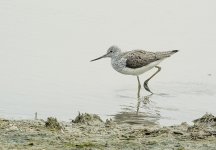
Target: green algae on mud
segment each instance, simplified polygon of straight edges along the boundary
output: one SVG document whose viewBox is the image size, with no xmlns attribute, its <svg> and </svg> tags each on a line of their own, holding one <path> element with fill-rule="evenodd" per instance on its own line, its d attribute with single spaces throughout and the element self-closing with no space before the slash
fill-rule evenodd
<svg viewBox="0 0 216 150">
<path fill-rule="evenodd" d="M 84 148 L 88 148 L 92 149 L 93 148 L 97 149 L 101 149 L 107 145 L 101 145 L 96 143 L 90 142 L 84 142 L 82 143 L 76 142 L 72 143 L 66 143 L 65 146 L 67 148 L 77 148 L 81 149 Z"/>
<path fill-rule="evenodd" d="M 63 149 L 61 150 L 82 149 L 129 149 L 166 149 L 183 150 L 194 149 L 207 150 L 216 148 L 216 121 L 214 115 L 207 114 L 200 118 L 195 120 L 194 125 L 190 126 L 186 122 L 179 125 L 167 127 L 153 126 L 148 126 L 124 124 L 119 124 L 110 119 L 105 122 L 103 122 L 98 115 L 84 113 L 77 116 L 73 122 L 59 122 L 54 118 L 48 118 L 47 121 L 41 120 L 10 120 L 0 119 L 0 149 L 48 149 L 56 150 Z"/>
<path fill-rule="evenodd" d="M 57 119 L 52 117 L 48 117 L 46 123 L 45 121 L 45 126 L 50 129 L 55 130 L 61 130 L 62 128 L 60 124 L 57 120 Z"/>
<path fill-rule="evenodd" d="M 92 114 L 84 113 L 85 114 L 78 113 L 78 116 L 73 120 L 71 121 L 74 123 L 78 123 L 87 124 L 91 123 L 89 124 L 94 123 L 92 124 L 102 123 L 103 122 L 101 118 L 97 115 L 96 114 Z"/>
</svg>

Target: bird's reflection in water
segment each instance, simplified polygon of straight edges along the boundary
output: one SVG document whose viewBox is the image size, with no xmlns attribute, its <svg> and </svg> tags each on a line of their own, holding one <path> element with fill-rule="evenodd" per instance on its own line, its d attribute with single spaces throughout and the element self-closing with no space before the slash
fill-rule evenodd
<svg viewBox="0 0 216 150">
<path fill-rule="evenodd" d="M 151 102 L 152 94 L 149 95 L 140 97 L 139 95 L 137 98 L 137 103 L 132 105 L 121 105 L 121 109 L 123 110 L 119 112 L 115 115 L 114 116 L 114 120 L 118 123 L 138 124 L 149 126 L 150 125 L 157 125 L 160 118 L 160 115 L 158 111 L 151 107 L 153 102 Z M 139 110 L 143 107 L 142 111 Z"/>
<path fill-rule="evenodd" d="M 137 100 L 136 113 L 138 116 L 139 112 L 139 111 L 141 103 L 143 103 L 143 105 L 146 105 L 150 103 L 150 97 L 154 94 L 151 94 L 146 96 L 140 97 L 138 95 Z"/>
</svg>

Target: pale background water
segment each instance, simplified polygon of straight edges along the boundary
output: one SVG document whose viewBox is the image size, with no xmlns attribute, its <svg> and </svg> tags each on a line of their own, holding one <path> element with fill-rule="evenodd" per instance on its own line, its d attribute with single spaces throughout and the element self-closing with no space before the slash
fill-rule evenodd
<svg viewBox="0 0 216 150">
<path fill-rule="evenodd" d="M 0 0 L 0 117 L 15 119 L 34 119 L 34 113 L 38 111 L 38 117 L 44 119 L 49 116 L 54 116 L 61 120 L 73 119 L 78 113 L 78 111 L 98 114 L 104 119 L 112 117 L 119 121 L 137 123 L 144 123 L 148 120 L 165 125 L 175 124 L 184 121 L 189 122 L 207 112 L 216 115 L 216 71 L 215 67 L 216 61 L 216 1 L 212 0 L 165 0 L 161 1 L 155 0 L 111 0 L 107 1 L 97 0 L 86 1 L 65 0 L 61 1 L 53 0 L 18 0 Z M 116 72 L 111 68 L 109 58 L 90 63 L 90 60 L 104 54 L 109 47 L 114 44 L 119 46 L 122 50 L 143 49 L 153 51 L 165 51 L 179 48 L 180 52 L 161 63 L 162 71 L 149 82 L 149 86 L 156 94 L 150 97 L 148 103 L 140 102 L 139 113 L 136 116 L 137 106 L 137 82 L 136 77 L 122 75 Z M 153 70 L 141 76 L 142 82 L 156 70 Z M 142 89 L 142 97 L 150 94 Z"/>
</svg>

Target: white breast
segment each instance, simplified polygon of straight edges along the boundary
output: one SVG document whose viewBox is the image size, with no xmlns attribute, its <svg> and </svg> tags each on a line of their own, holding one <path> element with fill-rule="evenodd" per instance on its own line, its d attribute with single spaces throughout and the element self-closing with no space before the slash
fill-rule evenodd
<svg viewBox="0 0 216 150">
<path fill-rule="evenodd" d="M 163 59 L 161 60 L 159 60 L 151 63 L 147 65 L 140 68 L 134 68 L 136 69 L 125 67 L 124 65 L 124 67 L 120 69 L 116 69 L 113 67 L 115 70 L 123 74 L 129 75 L 133 75 L 137 76 L 144 73 L 145 72 L 146 72 L 158 65 Z"/>
</svg>

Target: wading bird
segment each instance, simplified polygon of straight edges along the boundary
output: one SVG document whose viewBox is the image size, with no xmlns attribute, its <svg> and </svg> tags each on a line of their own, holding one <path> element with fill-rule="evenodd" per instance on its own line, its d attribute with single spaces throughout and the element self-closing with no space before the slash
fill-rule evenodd
<svg viewBox="0 0 216 150">
<path fill-rule="evenodd" d="M 139 78 L 139 74 L 140 75 L 155 67 L 157 70 L 153 75 L 144 82 L 144 87 L 145 89 L 153 94 L 153 92 L 149 89 L 148 84 L 149 80 L 153 78 L 161 69 L 158 65 L 160 62 L 169 57 L 175 53 L 179 51 L 177 50 L 168 51 L 162 52 L 152 52 L 141 50 L 135 50 L 124 52 L 120 51 L 122 50 L 116 46 L 112 46 L 106 51 L 108 52 L 104 55 L 98 58 L 92 60 L 90 61 L 95 61 L 100 59 L 103 58 L 110 57 L 111 59 L 111 64 L 114 69 L 118 72 L 127 75 L 132 75 L 137 77 L 138 83 L 138 97 L 141 86 Z"/>
</svg>

